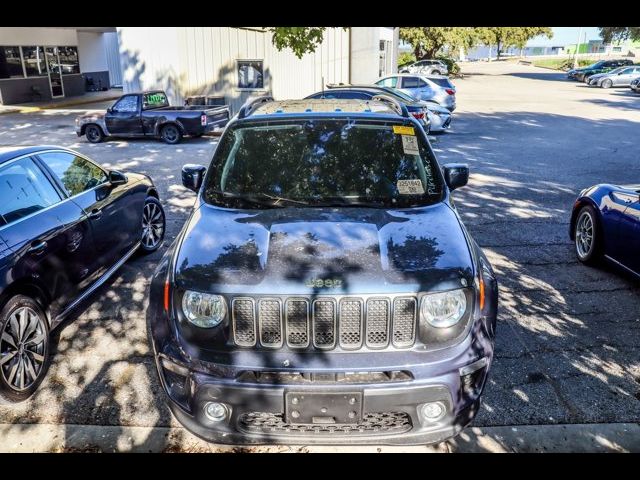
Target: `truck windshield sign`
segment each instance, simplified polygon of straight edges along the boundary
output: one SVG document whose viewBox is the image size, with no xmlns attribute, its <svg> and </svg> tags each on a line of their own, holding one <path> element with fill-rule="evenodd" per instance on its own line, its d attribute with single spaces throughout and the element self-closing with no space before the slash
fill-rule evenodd
<svg viewBox="0 0 640 480">
<path fill-rule="evenodd" d="M 144 99 L 144 104 L 147 106 L 153 106 L 166 105 L 167 102 L 166 97 L 163 93 L 153 93 L 149 94 L 145 94 Z"/>
</svg>

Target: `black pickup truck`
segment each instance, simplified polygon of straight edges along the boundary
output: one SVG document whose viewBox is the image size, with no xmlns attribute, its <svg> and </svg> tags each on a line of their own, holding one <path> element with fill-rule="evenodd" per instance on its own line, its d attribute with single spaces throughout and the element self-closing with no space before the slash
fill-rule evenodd
<svg viewBox="0 0 640 480">
<path fill-rule="evenodd" d="M 90 113 L 75 118 L 77 136 L 85 135 L 88 141 L 92 143 L 98 143 L 108 136 L 131 137 L 153 137 L 160 138 L 165 142 L 171 144 L 179 143 L 185 135 L 195 137 L 223 128 L 229 120 L 230 116 L 229 108 L 225 106 L 204 109 L 200 106 L 170 106 L 166 94 L 162 91 L 147 91 L 139 93 L 125 94 L 103 113 Z"/>
</svg>

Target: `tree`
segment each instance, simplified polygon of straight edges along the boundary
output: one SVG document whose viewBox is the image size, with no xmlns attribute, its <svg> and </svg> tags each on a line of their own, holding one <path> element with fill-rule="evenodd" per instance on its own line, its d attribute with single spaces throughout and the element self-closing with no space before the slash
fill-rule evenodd
<svg viewBox="0 0 640 480">
<path fill-rule="evenodd" d="M 279 50 L 289 47 L 299 59 L 306 53 L 313 53 L 322 42 L 326 27 L 266 27 L 272 34 L 272 44 Z"/>
<path fill-rule="evenodd" d="M 630 39 L 635 41 L 640 39 L 640 27 L 599 27 L 600 35 L 605 43 L 609 43 L 613 41 L 622 41 Z"/>
<path fill-rule="evenodd" d="M 467 49 L 474 45 L 476 39 L 475 28 L 469 27 L 401 27 L 399 35 L 401 39 L 412 46 L 416 59 L 429 58 L 434 58 L 442 48 L 446 46 L 453 50 L 462 47 Z"/>
<path fill-rule="evenodd" d="M 552 38 L 553 32 L 550 27 L 482 27 L 477 29 L 477 36 L 480 41 L 486 45 L 497 45 L 497 57 L 499 60 L 502 50 L 514 46 L 522 49 L 530 39 L 543 35 Z"/>
</svg>

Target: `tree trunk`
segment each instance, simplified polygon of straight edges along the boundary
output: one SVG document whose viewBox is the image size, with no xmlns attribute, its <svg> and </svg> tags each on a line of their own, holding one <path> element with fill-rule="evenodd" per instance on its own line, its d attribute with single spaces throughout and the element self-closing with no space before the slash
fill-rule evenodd
<svg viewBox="0 0 640 480">
<path fill-rule="evenodd" d="M 414 54 L 416 61 L 417 61 L 421 59 L 421 47 L 418 45 L 417 44 L 414 48 Z"/>
<path fill-rule="evenodd" d="M 500 60 L 501 46 L 501 42 L 499 39 L 497 42 L 497 60 Z"/>
</svg>

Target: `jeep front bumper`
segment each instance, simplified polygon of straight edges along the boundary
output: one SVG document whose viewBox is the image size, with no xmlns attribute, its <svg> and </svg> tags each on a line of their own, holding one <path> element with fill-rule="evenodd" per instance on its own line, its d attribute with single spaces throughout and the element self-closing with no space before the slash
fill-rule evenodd
<svg viewBox="0 0 640 480">
<path fill-rule="evenodd" d="M 291 355 L 284 352 L 274 352 L 269 359 L 258 365 L 251 359 L 261 352 L 247 352 L 242 362 L 232 360 L 226 365 L 216 365 L 216 374 L 204 371 L 207 366 L 198 361 L 190 362 L 179 353 L 179 349 L 156 353 L 156 365 L 172 412 L 189 431 L 211 442 L 229 444 L 359 444 L 414 445 L 440 442 L 457 434 L 477 415 L 493 352 L 492 340 L 487 336 L 476 332 L 458 345 L 438 352 L 421 352 L 329 354 L 304 363 L 306 368 L 268 368 L 264 365 L 282 365 Z M 370 375 L 374 372 L 405 372 L 401 379 L 378 382 L 350 383 L 329 380 L 347 370 Z M 300 410 L 301 418 L 313 418 L 312 422 L 298 423 L 292 418 L 292 397 L 304 399 L 314 412 Z M 339 415 L 332 417 L 331 393 L 343 403 L 337 407 L 339 412 L 355 414 L 353 423 L 342 423 Z M 301 373 L 322 373 L 319 381 L 289 381 Z M 243 373 L 268 371 L 272 381 L 261 383 Z M 347 368 L 338 368 L 350 357 L 354 362 Z M 349 404 L 350 400 L 355 406 L 351 413 Z M 210 413 L 221 414 L 216 419 Z M 324 416 L 328 408 L 329 417 Z"/>
</svg>

